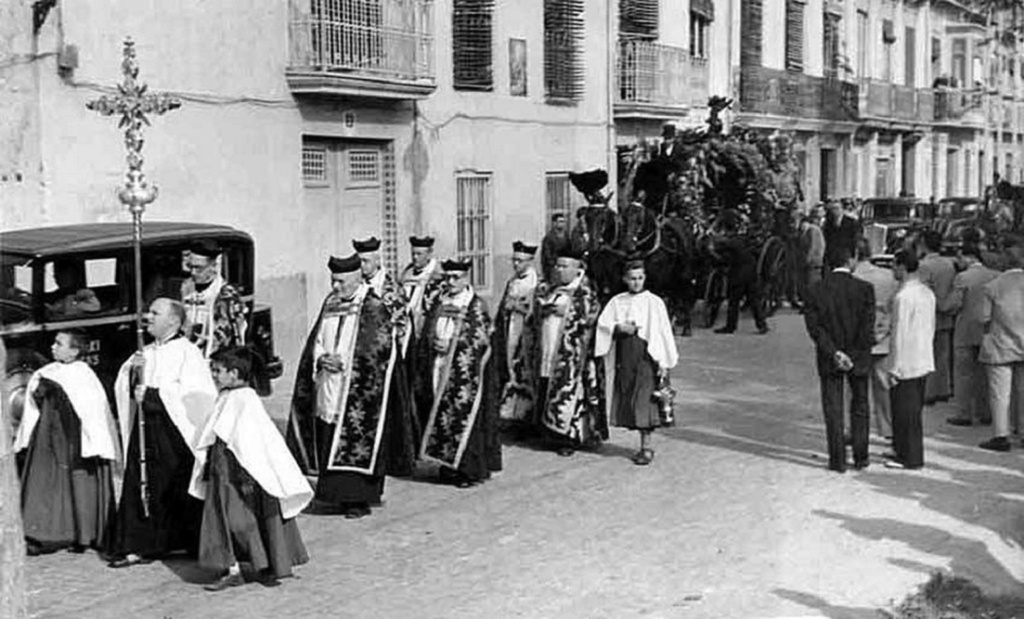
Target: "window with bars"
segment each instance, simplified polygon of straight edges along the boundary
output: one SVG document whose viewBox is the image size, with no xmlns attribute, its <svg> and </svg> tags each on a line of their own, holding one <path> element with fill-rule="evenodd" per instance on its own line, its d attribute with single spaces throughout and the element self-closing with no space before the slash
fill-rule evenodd
<svg viewBox="0 0 1024 619">
<path fill-rule="evenodd" d="M 304 144 L 302 150 L 301 165 L 302 163 L 302 174 L 304 185 L 309 186 L 325 186 L 329 184 L 327 160 L 328 151 L 325 145 L 319 144 Z"/>
<path fill-rule="evenodd" d="M 786 0 L 785 23 L 785 69 L 793 72 L 803 72 L 804 66 L 804 2 L 800 0 Z"/>
<path fill-rule="evenodd" d="M 863 11 L 857 11 L 857 77 L 862 78 L 869 78 L 868 71 L 869 27 L 869 16 L 867 12 Z"/>
<path fill-rule="evenodd" d="M 828 78 L 838 78 L 841 61 L 840 52 L 840 16 L 830 12 L 823 13 L 823 59 L 824 63 L 823 70 L 824 76 Z"/>
<path fill-rule="evenodd" d="M 574 205 L 573 200 L 574 193 L 567 172 L 548 172 L 546 176 L 546 186 L 545 199 L 546 221 L 549 228 L 553 216 L 559 214 L 565 215 L 569 221 L 572 221 L 572 213 Z"/>
<path fill-rule="evenodd" d="M 373 69 L 379 68 L 384 59 L 383 38 L 383 19 L 382 4 L 380 0 L 311 0 L 311 38 L 314 54 L 321 65 Z"/>
<path fill-rule="evenodd" d="M 492 49 L 494 0 L 453 0 L 453 85 L 456 90 L 477 90 L 488 91 L 493 89 L 493 54 Z"/>
<path fill-rule="evenodd" d="M 372 150 L 348 150 L 348 179 L 350 183 L 359 184 L 370 184 L 375 185 L 380 183 L 380 151 L 376 149 Z"/>
<path fill-rule="evenodd" d="M 583 0 L 544 0 L 544 69 L 546 98 L 550 102 L 575 102 L 581 100 L 584 90 L 583 41 L 584 35 Z"/>
<path fill-rule="evenodd" d="M 708 48 L 709 44 L 708 37 L 710 22 L 706 16 L 696 11 L 690 11 L 690 55 L 695 58 L 705 59 L 708 58 Z"/>
<path fill-rule="evenodd" d="M 489 289 L 491 279 L 491 229 L 492 193 L 491 178 L 489 174 L 475 173 L 471 174 L 459 174 L 456 178 L 457 253 L 460 259 L 470 259 L 472 264 L 471 280 L 474 287 L 478 289 Z"/>
<path fill-rule="evenodd" d="M 659 0 L 619 0 L 619 30 L 620 34 L 627 35 L 634 37 L 654 39 L 658 38 L 659 16 Z"/>
<path fill-rule="evenodd" d="M 916 86 L 916 66 L 917 62 L 916 55 L 916 30 L 911 27 L 905 27 L 904 52 L 905 57 L 904 68 L 904 85 L 912 87 Z"/>
</svg>

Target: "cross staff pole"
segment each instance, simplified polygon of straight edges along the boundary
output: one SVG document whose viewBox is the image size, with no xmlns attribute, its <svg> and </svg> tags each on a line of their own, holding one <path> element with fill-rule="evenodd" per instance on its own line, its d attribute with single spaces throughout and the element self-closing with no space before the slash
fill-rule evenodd
<svg viewBox="0 0 1024 619">
<path fill-rule="evenodd" d="M 118 95 L 103 96 L 86 104 L 87 108 L 105 116 L 120 115 L 118 128 L 124 128 L 128 167 L 123 187 L 118 190 L 118 199 L 132 213 L 133 225 L 134 280 L 136 312 L 136 331 L 137 355 L 141 356 L 144 345 L 141 244 L 142 240 L 142 217 L 146 206 L 154 201 L 159 193 L 157 187 L 146 182 L 142 169 L 143 125 L 150 125 L 147 114 L 161 115 L 180 106 L 180 101 L 167 94 L 147 94 L 147 86 L 137 81 L 139 70 L 137 63 L 134 41 L 128 36 L 124 43 L 122 64 L 123 82 L 117 86 Z M 144 385 L 144 371 L 135 364 L 130 396 L 132 411 L 138 425 L 140 472 L 140 490 L 144 517 L 148 518 L 150 514 L 144 414 L 140 404 L 134 396 L 135 387 Z"/>
</svg>

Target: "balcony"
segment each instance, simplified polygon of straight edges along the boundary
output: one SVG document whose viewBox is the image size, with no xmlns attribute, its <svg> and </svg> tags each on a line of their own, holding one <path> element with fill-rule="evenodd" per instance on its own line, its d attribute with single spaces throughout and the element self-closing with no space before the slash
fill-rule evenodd
<svg viewBox="0 0 1024 619">
<path fill-rule="evenodd" d="M 352 96 L 410 100 L 424 98 L 435 90 L 433 58 L 433 0 L 290 0 L 290 55 L 285 77 L 294 95 Z"/>
<path fill-rule="evenodd" d="M 862 118 L 874 119 L 891 122 L 918 123 L 933 121 L 934 97 L 930 90 L 921 89 L 874 80 L 862 80 L 860 91 L 860 113 Z"/>
<path fill-rule="evenodd" d="M 616 118 L 672 118 L 694 106 L 705 106 L 708 98 L 708 71 L 707 60 L 693 57 L 686 49 L 646 41 L 623 39 L 618 44 L 614 114 Z"/>
<path fill-rule="evenodd" d="M 858 85 L 833 78 L 825 78 L 755 66 L 743 66 L 740 75 L 740 100 L 741 112 L 828 121 L 856 121 L 858 113 Z"/>
<path fill-rule="evenodd" d="M 957 89 L 939 88 L 934 91 L 935 104 L 934 109 L 934 118 L 936 122 L 945 124 L 958 125 L 966 124 L 976 127 L 983 127 L 985 123 L 984 99 L 982 92 L 973 92 Z"/>
</svg>

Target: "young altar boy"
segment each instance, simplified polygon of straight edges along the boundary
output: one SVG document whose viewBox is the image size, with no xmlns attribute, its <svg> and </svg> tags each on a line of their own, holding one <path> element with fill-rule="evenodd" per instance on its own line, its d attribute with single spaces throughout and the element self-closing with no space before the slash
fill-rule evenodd
<svg viewBox="0 0 1024 619">
<path fill-rule="evenodd" d="M 81 359 L 87 344 L 87 337 L 79 330 L 57 331 L 51 350 L 55 361 L 35 371 L 28 383 L 23 415 L 14 444 L 15 452 L 25 451 L 21 477 L 21 493 L 24 530 L 29 555 L 42 554 L 64 548 L 80 553 L 87 547 L 98 548 L 114 506 L 113 475 L 120 457 L 116 426 L 105 390 L 90 366 Z"/>
<path fill-rule="evenodd" d="M 247 562 L 254 576 L 266 585 L 276 585 L 278 578 L 291 576 L 293 566 L 308 562 L 308 556 L 294 519 L 312 499 L 313 491 L 286 446 L 284 439 L 266 412 L 257 394 L 249 385 L 252 368 L 252 356 L 246 349 L 232 348 L 218 351 L 211 356 L 212 375 L 219 391 L 214 413 L 199 438 L 190 494 L 205 500 L 200 538 L 199 564 L 222 573 L 218 581 L 205 585 L 207 591 L 218 591 L 245 584 L 239 562 Z"/>
</svg>

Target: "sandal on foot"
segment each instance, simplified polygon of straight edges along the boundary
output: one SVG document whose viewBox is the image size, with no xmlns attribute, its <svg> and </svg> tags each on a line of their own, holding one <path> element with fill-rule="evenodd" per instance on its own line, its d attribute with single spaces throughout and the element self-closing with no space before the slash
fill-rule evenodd
<svg viewBox="0 0 1024 619">
<path fill-rule="evenodd" d="M 636 465 L 643 466 L 649 465 L 653 459 L 654 455 L 653 451 L 648 449 L 644 449 L 637 452 L 632 458 L 632 460 Z"/>
</svg>

